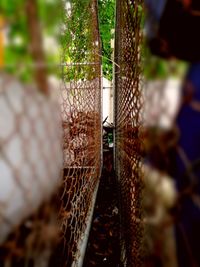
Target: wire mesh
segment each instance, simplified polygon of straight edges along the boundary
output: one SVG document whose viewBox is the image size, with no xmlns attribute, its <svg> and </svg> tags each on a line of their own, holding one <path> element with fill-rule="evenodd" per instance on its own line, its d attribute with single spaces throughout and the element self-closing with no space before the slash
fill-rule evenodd
<svg viewBox="0 0 200 267">
<path fill-rule="evenodd" d="M 1 187 L 0 200 L 0 222 L 1 226 L 0 235 L 0 266 L 32 266 L 48 266 L 49 258 L 57 236 L 58 227 L 56 225 L 56 210 L 50 199 L 60 181 L 62 165 L 62 152 L 61 143 L 62 135 L 60 115 L 58 105 L 51 98 L 39 93 L 37 87 L 29 86 L 25 86 L 15 78 L 2 72 L 0 75 L 0 89 L 1 129 L 0 146 L 1 144 L 0 156 L 1 176 L 0 183 Z"/>
<path fill-rule="evenodd" d="M 0 138 L 0 166 L 1 170 L 0 185 L 0 266 L 48 266 L 51 254 L 57 241 L 58 229 L 56 222 L 57 218 L 54 195 L 60 181 L 62 166 L 62 133 L 60 111 L 57 100 L 51 93 L 50 87 L 47 81 L 47 76 L 43 69 L 38 67 L 38 63 L 45 65 L 44 53 L 41 38 L 41 28 L 39 22 L 37 1 L 32 1 L 16 3 L 13 7 L 12 3 L 1 2 L 0 7 L 1 11 L 0 46 L 0 54 L 1 60 L 0 73 L 0 111 L 1 109 L 0 122 L 1 131 Z M 22 59 L 23 63 L 26 64 L 25 53 L 29 56 L 29 59 L 33 61 L 35 74 L 41 72 L 37 79 L 32 77 L 25 85 L 17 76 L 17 65 L 13 65 L 13 70 L 8 75 L 8 56 L 11 61 Z M 18 42 L 18 49 L 11 40 L 15 36 L 16 32 L 20 41 L 20 34 L 27 36 L 27 42 Z M 20 13 L 25 19 L 28 13 L 29 20 L 25 28 L 26 20 L 15 19 Z M 40 76 L 45 84 L 44 86 L 38 81 Z M 26 46 L 31 39 L 29 45 L 30 51 Z M 41 57 L 34 57 L 38 52 Z M 12 12 L 12 8 L 16 11 L 14 15 Z M 15 34 L 6 34 L 15 31 L 16 30 Z M 32 43 L 38 43 L 35 47 Z M 27 14 L 24 9 L 27 7 Z M 23 43 L 23 48 L 19 46 Z M 33 27 L 36 32 L 32 31 Z M 32 72 L 30 76 L 34 76 Z"/>
<path fill-rule="evenodd" d="M 32 59 L 30 63 L 33 67 L 31 75 L 35 72 L 36 87 L 23 85 L 14 75 L 8 75 L 3 72 L 0 73 L 0 107 L 1 111 L 0 122 L 1 128 L 5 126 L 5 131 L 1 131 L 0 142 L 0 164 L 4 171 L 1 177 L 0 182 L 8 192 L 0 193 L 0 237 L 4 238 L 0 246 L 0 266 L 7 266 L 78 266 L 81 250 L 81 246 L 84 239 L 89 217 L 97 188 L 101 167 L 101 76 L 100 45 L 98 26 L 97 1 L 93 0 L 79 1 L 62 1 L 63 20 L 61 24 L 61 63 L 55 66 L 62 66 L 62 81 L 59 87 L 56 79 L 56 90 L 60 90 L 59 95 L 62 116 L 63 135 L 64 139 L 63 145 L 64 167 L 62 184 L 57 193 L 55 191 L 58 185 L 62 159 L 61 146 L 61 121 L 59 109 L 54 100 L 58 98 L 58 94 L 54 92 L 51 101 L 47 72 L 47 63 L 42 55 L 41 32 L 39 17 L 36 18 L 36 1 L 27 1 L 27 8 L 30 13 L 28 18 L 29 30 L 33 46 L 30 50 L 26 47 L 25 51 L 32 52 Z M 24 4 L 20 3 L 18 11 L 24 14 Z M 10 185 L 5 180 L 7 176 L 11 179 Z M 2 237 L 3 231 L 7 232 L 8 236 Z M 8 68 L 17 66 L 10 64 Z M 53 192 L 57 195 L 52 197 Z M 2 65 L 6 64 L 3 60 Z"/>
<path fill-rule="evenodd" d="M 85 1 L 66 1 L 64 20 L 65 21 L 63 33 L 63 50 L 62 61 L 67 63 L 62 67 L 61 103 L 63 124 L 64 136 L 64 175 L 63 184 L 61 190 L 61 197 L 62 205 L 60 211 L 60 217 L 62 233 L 62 257 L 62 266 L 71 266 L 72 262 L 77 267 L 80 254 L 80 246 L 83 241 L 89 215 L 90 215 L 94 198 L 99 179 L 101 167 L 101 72 L 100 49 L 100 45 L 98 25 L 97 1 L 93 0 L 87 0 Z"/>
<path fill-rule="evenodd" d="M 165 71 L 165 80 L 158 80 L 162 74 L 153 82 L 148 80 L 141 89 L 141 46 L 140 23 L 142 18 L 138 9 L 143 4 L 139 1 L 118 1 L 117 10 L 116 43 L 115 60 L 117 64 L 115 68 L 115 79 L 116 91 L 115 95 L 116 159 L 116 168 L 121 196 L 122 250 L 122 261 L 125 266 L 199 266 L 198 244 L 199 236 L 199 196 L 199 148 L 198 144 L 199 136 L 199 80 L 198 80 L 200 68 L 198 63 L 191 65 L 183 81 L 182 73 L 177 74 L 182 68 L 180 62 L 165 62 L 171 71 Z M 150 57 L 150 61 L 145 59 L 145 64 L 153 64 L 145 67 L 153 71 L 150 76 L 151 80 L 155 74 L 155 70 L 159 72 L 164 65 L 160 58 Z M 170 78 L 170 74 L 177 76 L 178 81 Z M 177 70 L 173 67 L 177 64 Z M 144 116 L 140 117 L 142 112 Z M 141 182 L 141 173 L 143 177 Z"/>
<path fill-rule="evenodd" d="M 142 100 L 141 83 L 140 79 L 141 75 L 141 46 L 142 37 L 140 29 L 142 16 L 142 1 L 117 1 L 116 22 L 115 57 L 116 66 L 115 67 L 115 127 L 116 131 L 115 136 L 115 163 L 120 192 L 121 206 L 121 239 L 122 253 L 121 258 L 125 266 L 141 266 L 141 252 L 142 232 L 141 219 L 142 215 L 141 202 L 141 194 L 142 190 L 141 179 L 141 138 L 140 134 L 141 120 Z"/>
</svg>

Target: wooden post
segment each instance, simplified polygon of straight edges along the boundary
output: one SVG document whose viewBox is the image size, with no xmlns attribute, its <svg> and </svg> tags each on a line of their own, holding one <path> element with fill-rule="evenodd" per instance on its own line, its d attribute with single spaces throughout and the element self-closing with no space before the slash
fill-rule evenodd
<svg viewBox="0 0 200 267">
<path fill-rule="evenodd" d="M 36 66 L 35 71 L 35 78 L 38 86 L 40 90 L 41 91 L 46 94 L 48 93 L 48 92 L 47 70 L 45 64 L 46 64 L 45 57 L 43 49 L 42 40 L 42 33 L 41 26 L 39 20 L 38 9 L 37 0 L 27 0 L 26 2 L 26 6 L 27 20 L 29 33 L 30 39 L 29 37 L 30 43 L 31 53 L 35 66 Z"/>
<path fill-rule="evenodd" d="M 4 21 L 3 16 L 0 15 L 0 70 L 3 68 L 4 64 L 4 32 L 3 30 L 4 26 Z"/>
</svg>

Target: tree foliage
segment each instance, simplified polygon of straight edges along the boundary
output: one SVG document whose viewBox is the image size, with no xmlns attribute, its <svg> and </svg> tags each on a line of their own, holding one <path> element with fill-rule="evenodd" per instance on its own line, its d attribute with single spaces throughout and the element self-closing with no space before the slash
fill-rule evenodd
<svg viewBox="0 0 200 267">
<path fill-rule="evenodd" d="M 91 24 L 91 13 L 89 13 L 91 1 L 89 0 L 38 0 L 38 11 L 41 23 L 41 29 L 44 36 L 48 37 L 52 36 L 58 40 L 61 45 L 61 52 L 59 49 L 56 55 L 52 53 L 46 53 L 47 61 L 48 65 L 59 64 L 60 60 L 60 54 L 62 54 L 61 62 L 68 62 L 81 63 L 91 61 L 90 56 L 93 49 L 96 49 L 92 45 L 92 36 L 89 27 Z M 0 0 L 0 16 L 4 17 L 6 25 L 5 27 L 7 39 L 5 53 L 5 58 L 6 70 L 17 75 L 23 79 L 29 81 L 33 74 L 33 67 L 29 67 L 34 64 L 30 51 L 30 38 L 27 26 L 27 16 L 25 6 L 27 0 Z M 110 32 L 114 28 L 115 6 L 115 0 L 98 0 L 99 20 L 100 33 L 101 37 L 102 53 L 103 75 L 110 80 L 112 80 L 112 56 L 111 39 L 114 38 L 114 33 Z M 73 78 L 73 67 L 71 73 L 69 73 L 68 80 Z M 70 2 L 70 11 L 67 6 Z M 83 68 L 79 71 L 84 72 Z M 51 72 L 51 67 L 49 71 Z"/>
<path fill-rule="evenodd" d="M 111 59 L 112 61 L 112 55 L 113 51 L 111 47 L 111 39 L 114 39 L 114 32 L 111 30 L 114 30 L 115 18 L 115 0 L 100 0 L 98 1 L 99 9 L 99 20 L 100 32 L 102 43 L 102 53 L 103 59 L 102 57 L 103 67 L 103 75 L 110 80 L 112 80 L 112 64 Z"/>
<path fill-rule="evenodd" d="M 5 59 L 5 69 L 10 72 L 14 73 L 23 79 L 23 80 L 28 81 L 32 78 L 33 68 L 34 63 L 30 51 L 30 38 L 29 31 L 27 23 L 27 15 L 25 5 L 27 4 L 26 0 L 9 0 L 11 1 L 4 0 L 0 0 L 0 16 L 2 16 L 5 22 L 4 30 L 6 34 Z M 58 1 L 46 0 L 37 0 L 38 8 L 38 14 L 41 24 L 41 30 L 42 34 L 46 37 L 51 37 L 55 38 L 58 36 L 59 15 L 59 5 Z M 47 60 L 46 64 L 52 65 L 59 59 L 58 55 L 52 55 L 51 53 L 47 53 L 46 56 Z"/>
<path fill-rule="evenodd" d="M 65 55 L 65 62 L 70 61 L 76 63 L 90 62 L 90 58 L 89 58 L 93 51 L 92 42 L 91 29 L 87 28 L 91 25 L 91 9 L 90 11 L 91 0 L 71 0 L 71 11 L 67 12 L 63 8 L 64 12 L 64 25 L 68 25 L 67 26 L 62 37 L 62 46 L 66 46 Z M 110 80 L 112 80 L 112 54 L 111 41 L 114 37 L 114 32 L 111 30 L 114 29 L 115 11 L 115 0 L 98 0 L 99 22 L 99 26 L 101 39 L 102 55 L 103 75 Z M 73 73 L 68 73 L 68 76 L 73 76 Z"/>
</svg>

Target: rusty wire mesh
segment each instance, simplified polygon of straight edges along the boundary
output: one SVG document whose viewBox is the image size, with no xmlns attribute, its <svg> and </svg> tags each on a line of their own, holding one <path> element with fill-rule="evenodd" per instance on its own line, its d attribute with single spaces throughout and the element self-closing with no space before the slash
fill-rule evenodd
<svg viewBox="0 0 200 267">
<path fill-rule="evenodd" d="M 0 111 L 1 109 L 0 122 L 1 131 L 0 138 L 0 167 L 1 171 L 0 182 L 0 266 L 49 266 L 50 257 L 57 241 L 59 229 L 57 223 L 57 214 L 54 195 L 59 184 L 62 170 L 62 133 L 60 111 L 56 97 L 52 94 L 51 89 L 47 81 L 47 73 L 43 70 L 46 64 L 42 47 L 41 30 L 39 22 L 37 5 L 36 1 L 16 3 L 16 14 L 10 13 L 10 18 L 1 1 L 1 18 L 2 22 L 0 32 L 0 50 L 1 63 L 0 70 Z M 16 64 L 14 54 L 8 58 L 12 61 L 6 61 L 11 42 L 9 36 L 5 36 L 7 27 L 11 32 L 15 27 L 18 22 L 18 34 L 20 35 L 20 30 L 23 25 L 27 32 L 27 42 L 31 39 L 29 46 L 30 50 L 25 47 L 28 44 L 23 43 L 24 47 L 20 49 L 21 62 Z M 21 81 L 18 74 L 23 68 L 31 78 L 26 84 Z M 15 21 L 20 12 L 23 17 L 29 15 L 29 22 L 26 29 L 24 20 L 22 26 L 22 20 Z M 34 66 L 32 71 L 28 72 L 26 64 L 27 55 L 31 58 Z M 44 86 L 39 81 L 41 77 L 46 86 Z M 12 52 L 17 50 L 12 44 Z M 26 57 L 22 52 L 27 51 Z M 11 74 L 6 73 L 12 69 Z M 13 8 L 12 4 L 8 8 Z M 42 55 L 38 57 L 37 53 Z"/>
<path fill-rule="evenodd" d="M 115 108 L 116 138 L 116 168 L 121 196 L 122 248 L 122 260 L 125 266 L 199 266 L 198 243 L 199 229 L 195 227 L 199 224 L 199 150 L 198 146 L 199 134 L 198 124 L 199 120 L 199 84 L 196 79 L 199 74 L 199 64 L 192 64 L 183 80 L 183 73 L 179 73 L 181 66 L 180 62 L 164 62 L 169 67 L 165 80 L 159 76 L 152 82 L 153 75 L 143 84 L 142 89 L 140 80 L 141 74 L 141 48 L 140 25 L 141 17 L 137 7 L 141 5 L 140 1 L 128 1 L 121 4 L 119 0 L 117 11 L 117 25 L 116 30 L 117 34 L 115 60 L 118 65 L 115 69 L 116 99 Z M 151 60 L 145 59 L 145 64 L 154 64 L 156 58 L 148 55 Z M 154 71 L 159 66 L 155 65 L 149 66 L 143 66 Z M 160 65 L 162 59 L 156 59 Z"/>
<path fill-rule="evenodd" d="M 174 115 L 178 108 L 177 103 L 174 106 L 173 111 L 168 109 L 171 103 L 169 88 L 174 86 L 171 84 L 167 85 L 167 81 L 163 80 L 158 80 L 154 82 L 150 81 L 145 82 L 143 69 L 148 62 L 148 58 L 143 54 L 144 44 L 141 30 L 144 16 L 143 9 L 143 1 L 117 1 L 117 15 L 115 49 L 115 127 L 116 131 L 115 138 L 115 165 L 119 186 L 121 209 L 121 259 L 124 266 L 155 266 L 158 262 L 164 266 L 177 266 L 176 251 L 176 247 L 174 237 L 173 220 L 171 215 L 168 211 L 175 203 L 176 195 L 174 183 L 168 175 L 171 167 L 169 159 L 171 150 L 175 145 L 178 138 L 173 128 Z M 162 188 L 163 184 L 168 185 L 166 191 Z M 151 168 L 145 164 L 150 161 L 152 164 Z M 164 87 L 168 87 L 165 91 Z"/>
<path fill-rule="evenodd" d="M 1 107 L 0 125 L 6 129 L 1 132 L 1 139 L 0 162 L 4 172 L 0 181 L 6 189 L 6 193 L 0 195 L 0 221 L 1 225 L 0 266 L 73 266 L 77 266 L 80 257 L 82 241 L 86 236 L 85 231 L 89 224 L 88 220 L 93 207 L 101 169 L 101 73 L 100 44 L 98 27 L 97 0 L 71 1 L 62 1 L 63 18 L 61 25 L 61 62 L 56 66 L 62 67 L 62 81 L 58 87 L 59 79 L 54 87 L 53 99 L 60 100 L 64 141 L 63 146 L 64 166 L 63 179 L 58 193 L 49 200 L 58 185 L 62 157 L 60 147 L 61 135 L 59 109 L 55 102 L 47 95 L 48 87 L 46 72 L 47 63 L 43 57 L 42 46 L 41 30 L 36 8 L 36 1 L 28 2 L 28 8 L 31 13 L 28 19 L 29 29 L 33 46 L 32 53 L 33 62 L 31 72 L 35 72 L 35 76 L 38 87 L 34 88 L 24 85 L 13 75 L 8 75 L 3 72 L 0 73 L 0 94 Z M 20 5 L 18 12 L 24 13 L 24 5 Z M 5 180 L 4 173 L 11 179 L 10 184 Z M 10 122 L 5 127 L 7 120 Z M 38 43 L 36 40 L 39 35 Z"/>
<path fill-rule="evenodd" d="M 173 61 L 163 63 L 163 61 L 148 54 L 141 65 L 141 57 L 143 49 L 140 27 L 143 19 L 142 11 L 142 1 L 117 1 L 117 15 L 115 49 L 115 126 L 116 130 L 115 139 L 115 166 L 119 185 L 121 208 L 121 243 L 122 253 L 121 258 L 124 266 L 198 266 L 200 261 L 198 252 L 199 222 L 199 149 L 198 145 L 199 135 L 199 80 L 199 64 L 192 64 L 183 80 L 182 63 Z M 155 78 L 155 73 L 160 71 L 158 64 L 167 67 L 164 79 L 161 73 Z M 145 69 L 143 79 L 147 79 L 145 83 L 141 81 L 142 64 Z M 150 76 L 145 76 L 150 69 L 152 72 Z"/>
<path fill-rule="evenodd" d="M 37 87 L 29 86 L 25 86 L 12 76 L 1 72 L 0 78 L 1 92 L 0 96 L 1 122 L 1 141 L 0 164 L 1 168 L 0 219 L 1 228 L 0 235 L 0 266 L 30 266 L 31 264 L 35 266 L 48 266 L 48 262 L 55 242 L 57 238 L 58 229 L 56 225 L 56 210 L 49 199 L 57 187 L 61 176 L 62 161 L 61 138 L 62 136 L 60 114 L 58 106 L 48 97 L 39 93 Z"/>
<path fill-rule="evenodd" d="M 61 189 L 61 199 L 62 203 L 59 214 L 62 234 L 62 240 L 57 252 L 57 260 L 61 254 L 60 261 L 61 266 L 71 266 L 72 262 L 77 267 L 80 254 L 80 248 L 84 238 L 84 234 L 88 223 L 88 216 L 90 216 L 93 203 L 99 179 L 101 167 L 101 70 L 100 49 L 100 43 L 98 25 L 98 21 L 97 0 L 88 0 L 86 1 L 66 1 L 66 11 L 64 15 L 64 26 L 62 30 L 62 43 L 63 49 L 62 60 L 63 64 L 62 71 L 61 98 L 61 103 L 64 138 L 64 172 L 63 183 Z"/>
<path fill-rule="evenodd" d="M 141 182 L 141 139 L 140 135 L 141 117 L 142 98 L 140 78 L 141 78 L 141 56 L 140 47 L 142 39 L 140 28 L 142 16 L 142 1 L 117 1 L 116 24 L 115 57 L 116 66 L 115 69 L 115 127 L 116 131 L 115 138 L 115 163 L 120 191 L 121 213 L 121 239 L 122 253 L 121 257 L 125 266 L 141 266 L 141 249 L 142 235 L 141 218 L 142 214 L 141 203 L 141 193 L 142 189 Z"/>
</svg>

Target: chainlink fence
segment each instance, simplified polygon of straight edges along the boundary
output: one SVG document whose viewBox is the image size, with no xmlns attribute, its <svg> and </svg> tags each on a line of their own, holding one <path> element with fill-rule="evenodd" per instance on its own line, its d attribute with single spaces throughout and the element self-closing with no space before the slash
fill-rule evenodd
<svg viewBox="0 0 200 267">
<path fill-rule="evenodd" d="M 61 197 L 62 205 L 60 211 L 60 217 L 63 240 L 62 258 L 63 266 L 78 266 L 81 252 L 81 248 L 87 240 L 85 240 L 87 233 L 86 233 L 89 222 L 89 217 L 92 216 L 92 210 L 96 195 L 101 168 L 101 83 L 101 76 L 100 43 L 98 25 L 98 21 L 97 0 L 89 0 L 85 1 L 66 1 L 66 11 L 64 18 L 66 28 L 63 29 L 63 38 L 62 42 L 63 48 L 62 62 L 64 62 L 62 67 L 61 104 L 62 120 L 64 135 L 64 172 L 63 183 L 61 189 Z"/>
<path fill-rule="evenodd" d="M 186 74 L 181 63 L 176 61 L 164 61 L 148 53 L 144 55 L 146 47 L 143 41 L 141 28 L 144 16 L 143 1 L 117 1 L 116 17 L 115 62 L 115 166 L 118 183 L 120 199 L 121 231 L 121 256 L 122 266 L 198 266 L 200 261 L 197 248 L 199 233 L 197 226 L 199 222 L 199 150 L 198 146 L 199 134 L 199 84 L 197 80 L 200 70 L 199 64 L 191 64 Z"/>
<path fill-rule="evenodd" d="M 142 16 L 142 1 L 117 1 L 116 16 L 116 21 L 115 58 L 115 132 L 115 164 L 116 172 L 120 194 L 121 212 L 121 244 L 122 252 L 121 258 L 124 266 L 141 266 L 141 251 L 142 233 L 141 218 L 142 214 L 141 203 L 141 194 L 142 190 L 141 179 L 141 139 L 140 135 L 142 102 L 141 81 L 141 55 L 140 48 L 142 37 L 140 27 Z"/>
<path fill-rule="evenodd" d="M 29 64 L 31 74 L 36 82 L 36 86 L 24 85 L 14 74 L 6 74 L 6 70 L 13 72 L 12 68 L 17 68 L 16 62 L 5 62 L 3 58 L 4 52 L 3 34 L 1 29 L 0 52 L 2 72 L 0 74 L 0 93 L 1 111 L 0 122 L 2 131 L 0 135 L 0 154 L 1 176 L 0 182 L 2 190 L 0 196 L 0 263 L 1 267 L 14 266 L 35 266 L 39 267 L 50 266 L 80 266 L 86 244 L 92 212 L 96 195 L 101 168 L 101 76 L 100 43 L 98 25 L 97 0 L 72 1 L 62 1 L 61 11 L 62 15 L 62 22 L 60 22 L 61 64 L 56 64 L 61 70 L 61 80 L 57 77 L 55 82 L 51 84 L 52 92 L 48 86 L 51 79 L 47 81 L 47 68 L 51 63 L 50 74 L 55 68 L 52 61 L 47 64 L 42 49 L 42 40 L 37 1 L 28 2 L 25 6 L 21 1 L 16 10 L 16 17 L 20 11 L 25 17 L 28 13 L 27 25 L 30 37 L 30 50 L 24 50 L 30 52 L 33 62 L 23 62 L 18 69 L 26 70 L 25 65 Z M 23 25 L 24 21 L 19 20 L 19 30 Z M 63 156 L 62 158 L 61 141 L 63 135 Z M 60 174 L 63 167 L 63 179 L 60 179 Z M 51 3 L 47 3 L 50 11 L 52 11 Z M 61 117 L 59 111 L 58 102 L 61 108 Z M 12 22 L 17 23 L 15 16 Z M 10 51 L 8 46 L 5 54 Z M 59 189 L 55 191 L 61 181 Z M 2 5 L 2 10 L 7 7 Z M 25 75 L 30 74 L 24 71 Z"/>
<path fill-rule="evenodd" d="M 63 0 L 61 6 L 60 39 L 61 47 L 60 64 L 54 62 L 60 57 L 56 54 L 53 61 L 46 63 L 42 49 L 39 19 L 36 15 L 36 1 L 32 0 L 25 8 L 22 2 L 18 2 L 14 18 L 9 16 L 7 21 L 0 16 L 0 165 L 1 172 L 0 185 L 0 266 L 5 267 L 47 267 L 62 266 L 71 267 L 81 266 L 84 254 L 101 172 L 102 156 L 102 133 L 101 118 L 102 114 L 101 49 L 98 21 L 98 7 L 97 0 Z M 120 226 L 121 264 L 128 267 L 151 266 L 160 260 L 173 267 L 177 266 L 176 251 L 173 229 L 175 216 L 167 213 L 177 199 L 174 185 L 170 178 L 175 170 L 175 156 L 179 155 L 185 169 L 184 175 L 189 189 L 196 185 L 199 161 L 190 161 L 184 148 L 177 145 L 181 134 L 174 125 L 174 115 L 178 110 L 178 102 L 174 104 L 173 113 L 167 108 L 172 104 L 168 93 L 170 89 L 160 90 L 168 83 L 161 81 L 144 83 L 143 68 L 143 38 L 141 29 L 144 17 L 142 0 L 130 0 L 124 1 L 116 0 L 115 58 L 114 80 L 115 132 L 115 167 L 120 199 Z M 18 23 L 12 27 L 21 31 L 27 11 L 29 16 L 24 37 L 28 39 L 28 29 L 30 40 L 29 49 L 21 47 L 25 60 L 20 61 L 12 55 L 10 47 L 6 47 L 6 55 L 17 61 L 7 67 L 3 57 L 4 51 L 2 30 L 7 24 Z M 181 223 L 178 223 L 185 250 L 193 262 L 191 247 Z M 49 82 L 47 73 L 52 73 L 55 67 L 61 71 L 61 78 L 56 75 L 56 82 L 48 87 Z M 199 198 L 197 193 L 191 195 L 191 200 L 199 207 Z M 180 194 L 180 204 L 185 195 L 190 196 L 191 191 L 186 190 Z M 191 104 L 194 111 L 199 112 L 199 105 L 195 102 Z M 57 9 L 48 1 L 52 15 Z M 168 186 L 170 193 L 166 193 L 163 184 Z M 10 42 L 20 44 L 19 39 Z M 21 78 L 29 82 L 25 84 L 21 82 Z M 51 50 L 49 58 L 53 58 Z M 35 80 L 35 85 L 29 85 Z"/>
<path fill-rule="evenodd" d="M 58 238 L 58 234 L 59 230 L 56 223 L 57 218 L 57 214 L 55 202 L 55 191 L 58 187 L 61 179 L 62 161 L 62 134 L 60 114 L 58 103 L 54 97 L 48 85 L 43 51 L 41 42 L 41 33 L 38 19 L 37 6 L 36 1 L 15 4 L 16 14 L 7 12 L 5 4 L 1 2 L 0 55 L 1 59 L 0 74 L 0 107 L 1 111 L 0 120 L 1 129 L 0 140 L 0 166 L 1 170 L 0 183 L 0 266 L 47 266 Z M 6 35 L 6 29 L 12 33 L 13 28 L 18 29 L 20 34 L 21 20 L 16 19 L 15 15 L 18 16 L 21 11 L 21 16 L 28 15 L 27 28 L 24 32 L 29 40 L 29 50 L 24 50 L 20 47 L 16 48 L 13 44 L 11 40 L 13 36 Z M 27 83 L 23 83 L 17 74 L 27 70 L 25 63 L 25 53 L 21 62 L 19 59 L 15 62 L 14 52 L 18 49 L 21 51 L 29 51 L 29 56 L 35 66 L 29 74 L 32 78 Z M 10 62 L 6 61 L 9 56 Z"/>
</svg>

